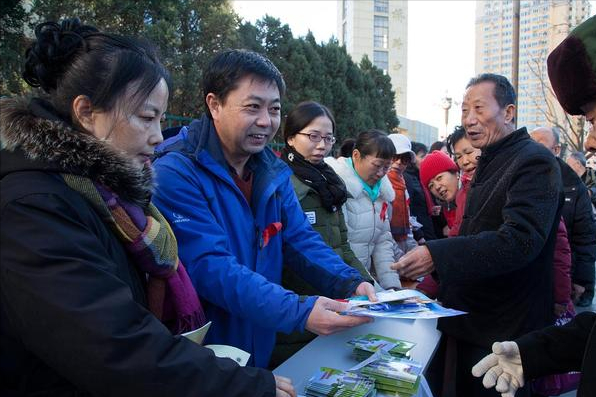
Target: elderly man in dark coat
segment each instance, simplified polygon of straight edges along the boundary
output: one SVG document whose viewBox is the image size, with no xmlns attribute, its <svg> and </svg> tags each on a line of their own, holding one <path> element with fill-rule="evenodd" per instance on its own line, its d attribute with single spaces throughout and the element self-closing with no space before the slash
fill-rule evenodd
<svg viewBox="0 0 596 397">
<path fill-rule="evenodd" d="M 495 390 L 486 390 L 479 379 L 473 377 L 469 369 L 490 351 L 491 344 L 498 340 L 514 338 L 552 323 L 552 267 L 555 239 L 563 200 L 560 170 L 553 155 L 531 139 L 525 128 L 514 130 L 515 92 L 505 77 L 492 74 L 483 74 L 471 80 L 467 87 L 462 106 L 462 123 L 473 146 L 483 150 L 469 191 L 459 236 L 448 239 L 430 241 L 406 254 L 393 267 L 406 277 L 415 278 L 432 272 L 441 282 L 440 299 L 446 306 L 469 312 L 463 316 L 440 319 L 437 327 L 443 332 L 442 342 L 428 372 L 428 378 L 435 395 L 480 396 L 496 396 Z"/>
<path fill-rule="evenodd" d="M 565 224 L 572 253 L 572 268 L 571 277 L 573 285 L 572 296 L 576 305 L 581 307 L 590 306 L 594 296 L 595 267 L 596 255 L 596 220 L 593 214 L 592 206 L 587 187 L 573 169 L 559 157 L 561 150 L 559 134 L 555 128 L 545 127 L 538 127 L 529 134 L 535 141 L 542 144 L 556 156 L 561 172 L 565 198 L 562 214 Z"/>
<path fill-rule="evenodd" d="M 523 385 L 527 380 L 550 374 L 567 372 L 573 370 L 581 370 L 582 376 L 577 393 L 577 397 L 591 397 L 596 395 L 596 312 L 583 312 L 563 327 L 551 327 L 525 335 L 514 342 L 503 342 L 495 343 L 492 349 L 493 353 L 481 360 L 473 369 L 474 376 L 484 376 L 483 382 L 486 387 L 493 387 L 504 396 L 514 396 L 518 388 Z M 593 124 L 596 117 L 596 17 L 592 17 L 577 27 L 548 57 L 548 70 L 551 83 L 561 105 L 571 115 L 584 115 L 592 125 L 590 133 L 585 145 L 587 150 L 596 152 L 596 132 Z"/>
</svg>

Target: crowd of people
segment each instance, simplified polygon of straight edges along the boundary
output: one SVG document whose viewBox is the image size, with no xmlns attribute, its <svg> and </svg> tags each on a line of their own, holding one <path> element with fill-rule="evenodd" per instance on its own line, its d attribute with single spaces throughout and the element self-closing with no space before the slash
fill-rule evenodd
<svg viewBox="0 0 596 397">
<path fill-rule="evenodd" d="M 596 254 L 596 175 L 581 151 L 562 159 L 559 131 L 547 126 L 531 131 L 516 126 L 516 93 L 506 77 L 486 72 L 471 79 L 463 96 L 461 125 L 445 140 L 428 148 L 404 135 L 371 128 L 343 141 L 338 157 L 330 156 L 338 135 L 332 109 L 309 99 L 291 109 L 282 125 L 282 100 L 286 87 L 282 74 L 268 58 L 251 51 L 235 49 L 217 53 L 202 74 L 205 115 L 163 137 L 161 127 L 172 88 L 170 77 L 149 42 L 103 32 L 76 19 L 38 24 L 26 57 L 23 80 L 44 92 L 41 96 L 1 99 L 0 131 L 1 225 L 0 331 L 2 395 L 64 395 L 297 396 L 291 380 L 270 372 L 318 335 L 328 335 L 372 321 L 368 318 L 336 315 L 348 307 L 345 298 L 362 295 L 375 302 L 377 291 L 413 287 L 466 315 L 439 319 L 441 341 L 425 375 L 435 396 L 536 396 L 542 393 L 533 380 L 570 371 L 593 373 L 596 368 L 596 313 L 575 314 L 574 305 L 587 306 L 593 301 Z M 549 78 L 562 107 L 571 115 L 583 115 L 592 127 L 584 146 L 596 153 L 596 20 L 594 16 L 574 30 L 548 57 Z M 180 335 L 204 325 L 212 322 L 204 344 L 228 344 L 251 353 L 245 368 Z M 595 377 L 583 376 L 578 382 L 578 396 L 596 395 Z M 267 145 L 281 128 L 285 145 L 278 157 Z"/>
</svg>

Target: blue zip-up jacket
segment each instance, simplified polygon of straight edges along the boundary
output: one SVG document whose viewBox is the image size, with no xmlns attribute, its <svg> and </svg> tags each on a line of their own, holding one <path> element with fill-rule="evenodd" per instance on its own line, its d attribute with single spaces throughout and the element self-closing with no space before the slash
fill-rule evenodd
<svg viewBox="0 0 596 397">
<path fill-rule="evenodd" d="M 267 148 L 260 153 L 252 156 L 247 164 L 253 173 L 252 197 L 250 205 L 231 177 L 212 121 L 204 115 L 159 146 L 154 164 L 156 172 L 157 186 L 153 201 L 171 224 L 178 242 L 179 256 L 185 265 L 203 303 L 208 318 L 213 323 L 204 343 L 230 344 L 251 353 L 250 365 L 266 368 L 274 345 L 276 331 L 289 333 L 295 330 L 303 331 L 308 317 L 317 297 L 308 297 L 304 299 L 280 286 L 283 262 L 288 265 L 308 282 L 332 298 L 344 298 L 353 293 L 361 282 L 365 281 L 357 271 L 347 265 L 321 239 L 319 234 L 312 229 L 299 204 L 290 181 L 291 169 Z M 277 234 L 272 231 L 268 242 L 264 235 L 267 226 L 279 221 L 283 227 Z"/>
</svg>

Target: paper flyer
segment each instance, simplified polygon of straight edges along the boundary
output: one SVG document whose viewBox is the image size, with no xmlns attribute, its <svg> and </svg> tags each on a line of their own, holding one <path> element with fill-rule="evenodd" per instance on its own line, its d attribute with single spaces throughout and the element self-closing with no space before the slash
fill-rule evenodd
<svg viewBox="0 0 596 397">
<path fill-rule="evenodd" d="M 238 348 L 232 346 L 226 345 L 219 345 L 216 344 L 212 345 L 206 345 L 205 347 L 210 349 L 214 352 L 217 357 L 224 358 L 229 358 L 237 362 L 241 366 L 246 366 L 247 363 L 250 357 L 250 354 Z"/>
<path fill-rule="evenodd" d="M 379 302 L 371 302 L 367 300 L 358 299 L 356 304 L 352 304 L 349 309 L 339 314 L 345 315 L 387 318 L 414 319 L 429 319 L 454 316 L 466 314 L 466 312 L 442 307 L 439 303 L 429 298 L 421 292 L 414 290 L 401 290 L 399 291 L 387 291 L 387 293 L 382 292 L 378 294 L 379 298 Z"/>
<path fill-rule="evenodd" d="M 187 338 L 200 345 L 202 345 L 202 344 L 207 333 L 211 325 L 211 321 L 210 321 L 202 327 L 197 329 L 196 330 L 181 334 L 183 336 Z"/>
</svg>

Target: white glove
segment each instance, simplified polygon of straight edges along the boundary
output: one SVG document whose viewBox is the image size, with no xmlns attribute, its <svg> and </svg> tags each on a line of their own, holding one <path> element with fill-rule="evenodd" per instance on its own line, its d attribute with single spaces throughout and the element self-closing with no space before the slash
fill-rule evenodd
<svg viewBox="0 0 596 397">
<path fill-rule="evenodd" d="M 495 342 L 492 346 L 493 353 L 485 357 L 476 364 L 472 369 L 472 373 L 476 378 L 484 375 L 483 380 L 484 387 L 488 389 L 496 385 L 495 390 L 501 393 L 501 397 L 514 397 L 517 389 L 524 386 L 524 381 L 522 364 L 518 345 L 515 342 L 508 341 L 504 342 Z"/>
</svg>

